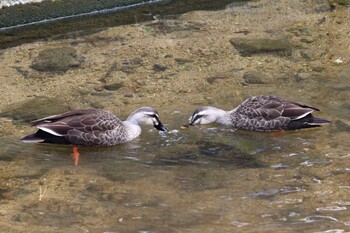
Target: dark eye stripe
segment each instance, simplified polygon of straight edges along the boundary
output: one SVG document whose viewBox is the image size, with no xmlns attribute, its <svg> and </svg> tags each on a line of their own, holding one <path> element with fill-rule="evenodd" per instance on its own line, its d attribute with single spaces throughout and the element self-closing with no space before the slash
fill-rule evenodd
<svg viewBox="0 0 350 233">
<path fill-rule="evenodd" d="M 194 122 L 200 118 L 204 116 L 200 114 L 198 114 L 196 115 L 195 116 L 192 122 Z"/>
<path fill-rule="evenodd" d="M 159 117 L 155 114 L 153 114 L 148 116 L 155 118 L 158 124 L 160 122 Z"/>
</svg>

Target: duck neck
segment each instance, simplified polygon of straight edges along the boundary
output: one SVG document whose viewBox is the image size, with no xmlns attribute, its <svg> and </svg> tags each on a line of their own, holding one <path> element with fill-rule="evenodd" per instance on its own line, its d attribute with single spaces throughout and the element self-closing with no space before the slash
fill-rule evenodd
<svg viewBox="0 0 350 233">
<path fill-rule="evenodd" d="M 216 121 L 216 122 L 220 124 L 227 125 L 231 124 L 230 122 L 228 113 L 225 111 L 224 112 L 224 113 L 219 116 Z"/>
<path fill-rule="evenodd" d="M 141 128 L 139 124 L 137 124 L 137 122 L 127 120 L 122 122 L 125 128 L 128 140 L 131 140 L 137 137 L 141 134 Z"/>
<path fill-rule="evenodd" d="M 213 108 L 214 112 L 213 110 L 212 114 L 215 118 L 215 122 L 219 123 L 220 124 L 226 125 L 229 124 L 228 112 L 225 111 L 221 109 L 215 108 Z"/>
</svg>

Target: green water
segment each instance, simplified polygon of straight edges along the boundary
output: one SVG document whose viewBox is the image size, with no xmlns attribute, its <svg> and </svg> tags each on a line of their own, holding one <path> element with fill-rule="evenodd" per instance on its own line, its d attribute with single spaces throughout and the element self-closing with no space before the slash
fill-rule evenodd
<svg viewBox="0 0 350 233">
<path fill-rule="evenodd" d="M 12 97 L 14 90 L 20 90 L 18 99 L 25 100 L 44 94 L 61 99 L 64 105 L 70 93 L 76 104 L 96 103 L 109 108 L 120 110 L 118 115 L 124 120 L 134 105 L 157 105 L 161 120 L 172 133 L 161 133 L 150 127 L 144 127 L 140 137 L 126 144 L 103 148 L 80 148 L 80 161 L 78 167 L 74 166 L 71 146 L 20 143 L 19 137 L 29 130 L 25 123 L 1 121 L 1 126 L 9 125 L 10 130 L 1 130 L 0 147 L 0 232 L 346 232 L 350 231 L 350 199 L 349 88 L 350 84 L 348 63 L 337 64 L 333 62 L 339 55 L 334 51 L 338 45 L 330 44 L 328 37 L 319 36 L 319 32 L 330 34 L 336 29 L 323 27 L 314 33 L 315 47 L 326 51 L 327 56 L 311 61 L 270 54 L 260 54 L 242 58 L 231 46 L 229 40 L 236 31 L 228 31 L 232 24 L 241 32 L 265 34 L 252 30 L 260 21 L 244 24 L 240 19 L 248 20 L 241 11 L 275 22 L 271 14 L 281 11 L 282 7 L 272 8 L 268 5 L 214 12 L 191 12 L 174 22 L 197 26 L 174 31 L 161 30 L 153 24 L 135 25 L 118 29 L 109 28 L 106 32 L 88 37 L 72 35 L 49 42 L 26 44 L 4 50 L 0 55 L 1 80 L 10 82 L 9 87 L 3 86 L 3 93 Z M 236 130 L 226 126 L 210 125 L 180 129 L 197 107 L 210 104 L 228 110 L 232 109 L 245 98 L 256 94 L 273 94 L 312 105 L 322 110 L 314 115 L 331 120 L 331 124 L 318 128 L 276 134 Z M 29 68 L 30 63 L 42 49 L 73 45 L 87 59 L 83 66 L 63 74 L 38 73 Z M 242 72 L 254 68 L 273 76 L 273 83 L 243 85 Z M 120 76 L 126 85 L 114 92 L 95 90 L 96 85 L 102 85 L 101 78 L 119 80 Z M 124 72 L 114 67 L 136 57 L 142 60 L 141 65 Z M 164 74 L 153 70 L 154 64 L 164 63 L 167 68 Z M 323 66 L 326 70 L 323 74 L 312 71 L 314 66 Z M 296 78 L 295 72 L 310 74 L 310 77 Z M 340 31 L 336 36 L 341 41 L 348 37 Z M 29 72 L 27 76 L 17 73 L 16 67 Z M 347 24 L 345 20 L 334 23 L 341 26 Z M 317 15 L 312 22 L 316 21 L 324 15 Z M 306 2 L 294 1 L 295 6 Z M 175 58 L 184 58 L 180 64 Z M 313 15 L 307 11 L 307 19 Z M 271 28 L 262 28 L 263 33 Z"/>
</svg>

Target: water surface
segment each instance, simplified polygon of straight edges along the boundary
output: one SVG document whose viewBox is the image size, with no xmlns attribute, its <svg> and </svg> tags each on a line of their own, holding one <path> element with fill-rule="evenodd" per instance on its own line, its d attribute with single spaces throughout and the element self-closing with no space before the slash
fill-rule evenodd
<svg viewBox="0 0 350 233">
<path fill-rule="evenodd" d="M 23 144 L 17 139 L 30 130 L 25 123 L 1 119 L 0 152 L 0 231 L 9 232 L 262 232 L 350 232 L 350 198 L 349 93 L 348 63 L 343 54 L 344 64 L 337 64 L 333 62 L 346 47 L 347 38 L 335 24 L 341 27 L 347 22 L 325 21 L 331 25 L 316 26 L 307 24 L 310 18 L 316 21 L 324 16 L 339 17 L 329 12 L 318 13 L 301 7 L 306 2 L 292 1 L 291 5 L 251 5 L 215 12 L 194 12 L 174 19 L 108 29 L 100 34 L 57 39 L 50 42 L 28 44 L 8 49 L 0 54 L 1 79 L 4 84 L 1 95 L 5 102 L 11 103 L 41 96 L 55 97 L 66 103 L 72 100 L 78 106 L 100 106 L 113 110 L 123 119 L 134 109 L 142 105 L 156 106 L 163 124 L 173 131 L 169 135 L 145 126 L 140 137 L 129 143 L 105 148 L 80 148 L 79 167 L 74 167 L 71 146 Z M 333 123 L 322 127 L 279 134 L 244 131 L 214 124 L 180 129 L 196 107 L 210 104 L 230 111 L 245 98 L 257 94 L 272 94 L 307 103 L 322 110 L 314 115 L 329 119 Z M 307 26 L 314 41 L 304 47 L 324 50 L 326 55 L 315 60 L 271 54 L 260 54 L 243 58 L 229 45 L 229 39 L 235 34 L 256 33 L 252 38 L 280 31 L 287 23 L 291 29 Z M 82 67 L 63 74 L 40 73 L 30 69 L 30 61 L 43 49 L 70 45 L 87 58 Z M 242 77 L 244 71 L 255 69 L 272 77 L 273 81 L 261 84 L 245 83 Z M 112 83 L 122 80 L 124 86 L 114 92 L 99 89 L 103 78 Z M 136 57 L 141 59 L 140 65 L 129 66 L 124 70 L 116 68 Z M 292 5 L 303 18 L 282 17 Z M 326 36 L 339 38 L 336 46 Z M 165 67 L 165 71 L 154 70 L 154 64 Z M 326 70 L 320 73 L 311 68 L 321 66 Z M 16 71 L 28 71 L 27 77 Z M 292 24 L 307 18 L 296 26 Z M 266 27 L 263 20 L 270 20 Z M 293 40 L 300 40 L 297 34 Z M 275 18 L 269 14 L 278 14 Z"/>
</svg>

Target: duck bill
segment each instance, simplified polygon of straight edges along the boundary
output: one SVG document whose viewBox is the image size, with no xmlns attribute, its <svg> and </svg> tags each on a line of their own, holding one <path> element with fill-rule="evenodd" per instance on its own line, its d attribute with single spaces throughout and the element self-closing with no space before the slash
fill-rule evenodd
<svg viewBox="0 0 350 233">
<path fill-rule="evenodd" d="M 168 130 L 163 124 L 159 122 L 159 124 L 158 125 L 154 125 L 154 127 L 158 130 L 166 132 L 168 132 Z"/>
</svg>

